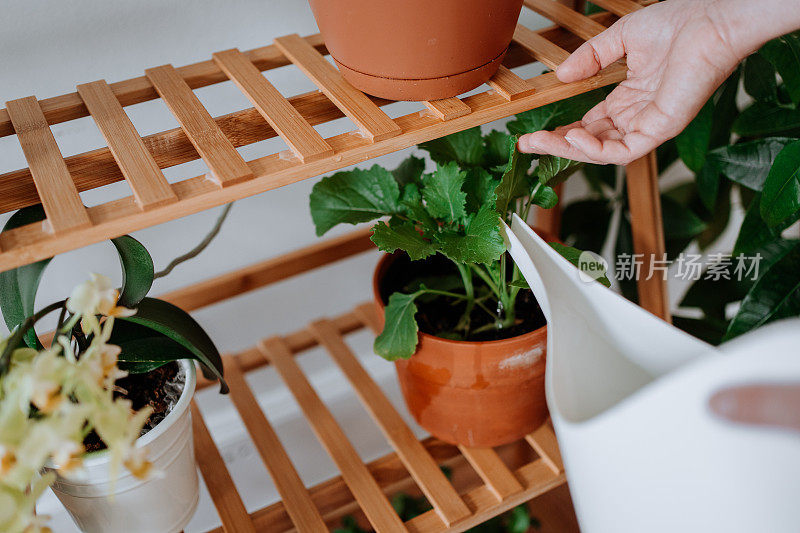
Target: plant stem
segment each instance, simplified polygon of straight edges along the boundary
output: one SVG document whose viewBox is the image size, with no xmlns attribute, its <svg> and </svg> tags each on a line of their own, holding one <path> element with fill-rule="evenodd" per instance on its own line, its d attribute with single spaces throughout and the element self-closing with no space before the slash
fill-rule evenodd
<svg viewBox="0 0 800 533">
<path fill-rule="evenodd" d="M 465 330 L 465 335 L 469 335 L 470 323 L 470 319 L 475 303 L 474 287 L 472 279 L 472 273 L 466 265 L 454 261 L 455 264 L 461 276 L 467 298 L 465 310 L 456 328 Z"/>
<path fill-rule="evenodd" d="M 164 277 L 171 273 L 173 269 L 180 264 L 197 256 L 205 250 L 218 234 L 232 207 L 233 203 L 229 203 L 224 208 L 218 217 L 215 224 L 210 231 L 198 245 L 188 252 L 179 256 L 174 259 L 162 270 L 154 274 L 153 280 Z"/>
<path fill-rule="evenodd" d="M 8 339 L 5 347 L 0 357 L 0 376 L 6 373 L 10 365 L 11 356 L 13 352 L 18 346 L 26 334 L 39 320 L 53 311 L 65 306 L 66 300 L 53 303 L 27 318 L 17 327 Z"/>
<path fill-rule="evenodd" d="M 533 203 L 533 200 L 540 187 L 542 186 L 541 182 L 537 182 L 530 194 L 526 205 L 521 216 L 522 220 L 527 222 L 528 216 Z"/>
</svg>

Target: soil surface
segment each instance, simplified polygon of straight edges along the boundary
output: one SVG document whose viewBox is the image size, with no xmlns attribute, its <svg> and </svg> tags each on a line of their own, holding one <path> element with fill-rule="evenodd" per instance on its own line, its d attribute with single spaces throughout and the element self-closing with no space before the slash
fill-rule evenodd
<svg viewBox="0 0 800 533">
<path fill-rule="evenodd" d="M 458 338 L 450 334 L 458 323 L 465 308 L 465 303 L 456 299 L 438 296 L 429 298 L 421 297 L 416 300 L 418 311 L 416 316 L 420 331 L 439 337 L 471 341 L 489 341 L 509 338 L 533 331 L 547 324 L 542 311 L 530 289 L 522 289 L 518 294 L 516 302 L 516 322 L 513 326 L 503 329 L 491 328 L 476 334 L 472 333 L 467 338 Z M 398 291 L 406 293 L 414 292 L 421 282 L 430 288 L 438 288 L 434 280 L 447 284 L 452 283 L 446 290 L 462 294 L 464 290 L 456 266 L 448 259 L 438 254 L 427 259 L 419 261 L 411 261 L 405 253 L 398 253 L 386 272 L 381 289 L 381 296 L 385 304 L 391 294 Z M 495 319 L 486 312 L 476 307 L 471 314 L 471 333 L 487 325 L 495 323 Z M 485 285 L 476 275 L 473 279 L 477 293 Z M 490 300 L 489 307 L 496 305 Z M 512 265 L 510 259 L 507 264 Z"/>
<path fill-rule="evenodd" d="M 116 381 L 116 390 L 113 397 L 129 399 L 132 403 L 132 409 L 137 410 L 149 405 L 154 411 L 143 427 L 141 435 L 145 434 L 156 426 L 169 414 L 181 395 L 185 382 L 185 374 L 178 362 L 171 362 L 150 372 L 139 374 L 132 374 Z M 105 445 L 100 439 L 96 432 L 92 431 L 83 442 L 88 452 L 106 449 Z"/>
</svg>

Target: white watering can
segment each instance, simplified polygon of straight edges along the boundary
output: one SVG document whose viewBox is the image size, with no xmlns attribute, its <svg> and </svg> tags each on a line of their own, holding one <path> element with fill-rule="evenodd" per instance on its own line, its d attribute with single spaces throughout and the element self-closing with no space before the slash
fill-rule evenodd
<svg viewBox="0 0 800 533">
<path fill-rule="evenodd" d="M 800 417 L 800 318 L 778 322 L 716 348 L 687 335 L 596 282 L 583 280 L 575 269 L 516 216 L 510 229 L 505 227 L 509 250 L 541 305 L 548 322 L 546 385 L 547 401 L 557 435 L 576 511 L 583 533 L 732 532 L 763 533 L 800 532 L 800 427 L 789 429 Z M 760 387 L 734 388 L 756 383 L 783 390 L 789 401 L 770 406 Z M 762 425 L 734 423 L 730 418 L 755 422 Z"/>
</svg>

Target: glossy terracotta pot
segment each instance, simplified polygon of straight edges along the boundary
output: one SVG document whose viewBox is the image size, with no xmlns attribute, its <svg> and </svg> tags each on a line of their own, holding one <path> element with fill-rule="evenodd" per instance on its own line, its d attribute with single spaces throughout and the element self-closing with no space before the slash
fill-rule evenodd
<svg viewBox="0 0 800 533">
<path fill-rule="evenodd" d="M 499 67 L 509 45 L 521 10 L 522 0 L 310 0 L 311 7 L 328 49 L 345 78 L 353 85 L 366 93 L 393 100 L 433 100 L 454 96 L 473 89 L 488 80 Z"/>
<path fill-rule="evenodd" d="M 418 423 L 436 437 L 446 442 L 474 447 L 492 447 L 515 441 L 539 427 L 548 417 L 544 387 L 547 330 L 546 326 L 532 332 L 508 339 L 483 342 L 453 341 L 420 332 L 417 352 L 409 360 L 399 360 L 395 363 L 401 388 L 408 408 Z M 396 255 L 384 255 L 379 262 L 372 281 L 375 300 L 381 318 L 385 303 L 381 295 L 382 282 Z"/>
</svg>

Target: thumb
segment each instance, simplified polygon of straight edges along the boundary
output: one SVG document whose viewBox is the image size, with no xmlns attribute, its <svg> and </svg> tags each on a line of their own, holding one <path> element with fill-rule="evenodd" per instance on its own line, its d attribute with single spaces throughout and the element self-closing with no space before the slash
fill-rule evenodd
<svg viewBox="0 0 800 533">
<path fill-rule="evenodd" d="M 567 83 L 584 79 L 593 75 L 603 68 L 623 57 L 626 53 L 622 35 L 622 30 L 626 19 L 623 17 L 606 30 L 586 42 L 576 50 L 562 63 L 557 67 L 556 74 L 560 81 Z"/>
</svg>

